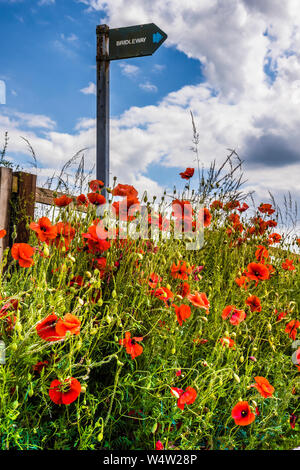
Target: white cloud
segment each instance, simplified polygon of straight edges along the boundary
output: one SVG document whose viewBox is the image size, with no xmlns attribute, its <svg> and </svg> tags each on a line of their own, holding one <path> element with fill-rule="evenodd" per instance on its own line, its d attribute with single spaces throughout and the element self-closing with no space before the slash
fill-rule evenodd
<svg viewBox="0 0 300 470">
<path fill-rule="evenodd" d="M 158 90 L 156 86 L 147 81 L 148 82 L 142 83 L 140 83 L 139 86 L 142 89 L 147 92 L 154 93 Z"/>
<path fill-rule="evenodd" d="M 96 87 L 95 83 L 91 82 L 88 83 L 90 84 L 86 87 L 81 89 L 80 92 L 82 92 L 84 94 L 92 94 L 96 95 Z"/>
<path fill-rule="evenodd" d="M 39 0 L 38 3 L 39 6 L 51 5 L 55 4 L 55 0 Z"/>
<path fill-rule="evenodd" d="M 122 69 L 122 74 L 130 78 L 135 77 L 139 72 L 139 67 L 131 64 L 123 63 L 123 62 L 119 64 L 121 69 Z"/>
</svg>

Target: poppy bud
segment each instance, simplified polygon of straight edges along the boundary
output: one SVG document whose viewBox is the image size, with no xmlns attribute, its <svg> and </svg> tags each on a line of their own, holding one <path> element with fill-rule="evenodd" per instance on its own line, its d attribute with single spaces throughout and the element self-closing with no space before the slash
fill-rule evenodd
<svg viewBox="0 0 300 470">
<path fill-rule="evenodd" d="M 100 307 L 103 305 L 103 300 L 104 299 L 100 298 L 97 303 Z"/>
<path fill-rule="evenodd" d="M 31 386 L 30 389 L 28 393 L 29 396 L 32 397 L 34 392 Z"/>
<path fill-rule="evenodd" d="M 16 343 L 12 343 L 11 346 L 10 346 L 13 351 L 16 351 L 18 347 Z"/>
<path fill-rule="evenodd" d="M 97 333 L 98 329 L 96 328 L 91 328 L 90 333 L 91 335 L 95 335 Z"/>
<path fill-rule="evenodd" d="M 48 244 L 44 244 L 43 251 L 44 255 L 47 257 L 49 256 L 50 252 L 49 253 L 49 249 L 47 245 Z"/>
<path fill-rule="evenodd" d="M 66 247 L 64 246 L 62 246 L 61 251 L 63 253 L 67 252 L 66 251 Z"/>
<path fill-rule="evenodd" d="M 21 333 L 22 329 L 22 325 L 18 320 L 15 324 L 15 330 L 19 333 Z"/>
<path fill-rule="evenodd" d="M 240 362 L 243 363 L 244 361 L 244 357 L 242 355 L 240 358 Z"/>
<path fill-rule="evenodd" d="M 177 298 L 180 300 L 183 300 L 183 297 L 181 295 L 177 294 L 176 297 Z"/>
<path fill-rule="evenodd" d="M 117 361 L 117 365 L 121 367 L 124 366 L 124 363 L 122 362 L 118 359 Z"/>
<path fill-rule="evenodd" d="M 199 318 L 206 322 L 208 321 L 207 317 L 203 316 L 200 316 Z"/>
<path fill-rule="evenodd" d="M 268 322 L 267 328 L 270 332 L 272 329 L 272 325 L 269 323 Z"/>
<path fill-rule="evenodd" d="M 170 284 L 167 284 L 166 287 L 167 289 L 171 290 L 171 288 Z"/>
<path fill-rule="evenodd" d="M 100 271 L 97 269 L 94 270 L 94 275 L 96 276 L 100 274 Z"/>
<path fill-rule="evenodd" d="M 240 379 L 238 375 L 235 373 L 233 373 L 233 375 L 234 379 L 238 382 L 236 383 L 240 383 Z"/>
<path fill-rule="evenodd" d="M 117 294 L 117 293 L 114 289 L 112 292 L 112 298 L 116 298 Z"/>
<path fill-rule="evenodd" d="M 176 349 L 174 348 L 171 349 L 171 354 L 175 354 L 176 353 Z"/>
<path fill-rule="evenodd" d="M 108 322 L 110 324 L 112 321 L 112 317 L 108 315 L 106 317 L 107 324 Z"/>
<path fill-rule="evenodd" d="M 227 338 L 230 334 L 228 330 L 226 330 L 224 334 Z"/>
<path fill-rule="evenodd" d="M 158 424 L 157 426 L 157 422 L 156 421 L 152 428 L 151 432 L 154 434 L 156 432 Z"/>
<path fill-rule="evenodd" d="M 86 385 L 81 385 L 81 393 L 85 393 L 87 389 Z"/>
<path fill-rule="evenodd" d="M 103 434 L 104 433 L 100 432 L 97 437 L 98 442 L 101 442 L 103 439 Z"/>
<path fill-rule="evenodd" d="M 143 255 L 140 253 L 138 253 L 137 256 L 140 260 L 143 260 Z"/>
<path fill-rule="evenodd" d="M 85 274 L 89 279 L 93 276 L 92 275 L 89 271 L 86 271 Z"/>
<path fill-rule="evenodd" d="M 236 332 L 233 332 L 232 335 L 232 337 L 236 337 Z"/>
</svg>

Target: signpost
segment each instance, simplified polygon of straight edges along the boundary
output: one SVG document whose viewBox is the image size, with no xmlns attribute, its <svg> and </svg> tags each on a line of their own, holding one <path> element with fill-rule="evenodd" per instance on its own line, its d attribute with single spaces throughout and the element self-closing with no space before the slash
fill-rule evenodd
<svg viewBox="0 0 300 470">
<path fill-rule="evenodd" d="M 96 30 L 97 38 L 97 133 L 96 156 L 96 177 L 104 182 L 104 186 L 109 186 L 109 65 L 111 60 L 115 60 L 146 56 L 152 55 L 161 45 L 167 39 L 167 35 L 153 23 L 139 25 L 128 27 L 111 29 L 106 25 L 99 25 Z"/>
</svg>

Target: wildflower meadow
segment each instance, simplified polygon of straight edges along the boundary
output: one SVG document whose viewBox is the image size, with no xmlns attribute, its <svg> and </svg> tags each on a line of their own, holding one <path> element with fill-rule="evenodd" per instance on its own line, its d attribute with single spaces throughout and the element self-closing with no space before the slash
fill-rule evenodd
<svg viewBox="0 0 300 470">
<path fill-rule="evenodd" d="M 228 180 L 202 181 L 202 191 L 193 192 L 189 185 L 197 176 L 197 169 L 188 168 L 177 177 L 187 183 L 183 192 L 163 196 L 157 205 L 126 182 L 116 183 L 105 189 L 101 181 L 91 180 L 83 194 L 55 197 L 46 214 L 26 222 L 31 235 L 28 243 L 15 243 L 13 233 L 11 246 L 5 252 L 0 265 L 0 326 L 2 363 L 0 367 L 0 427 L 1 449 L 20 450 L 121 450 L 288 450 L 299 446 L 300 296 L 300 238 L 296 234 L 288 244 L 284 235 L 277 232 L 277 210 L 270 202 L 260 201 L 250 217 L 250 203 L 241 192 L 226 186 Z M 198 225 L 201 233 L 201 246 L 191 245 Z M 113 208 L 113 225 L 106 214 Z M 147 225 L 142 229 L 141 212 Z M 8 236 L 0 226 L 0 237 Z"/>
</svg>

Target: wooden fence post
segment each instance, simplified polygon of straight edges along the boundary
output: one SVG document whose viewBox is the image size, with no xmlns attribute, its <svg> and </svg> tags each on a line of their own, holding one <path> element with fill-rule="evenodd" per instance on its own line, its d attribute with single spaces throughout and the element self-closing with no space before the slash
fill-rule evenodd
<svg viewBox="0 0 300 470">
<path fill-rule="evenodd" d="M 15 242 L 18 243 L 27 243 L 30 235 L 30 231 L 25 227 L 29 219 L 33 220 L 34 216 L 35 201 L 36 193 L 36 182 L 37 176 L 35 175 L 22 172 L 16 172 L 12 175 L 17 178 L 17 196 L 15 199 L 16 208 L 15 206 L 15 215 L 17 219 L 17 225 L 16 229 L 17 235 Z"/>
<path fill-rule="evenodd" d="M 10 217 L 10 203 L 12 188 L 12 169 L 4 167 L 0 167 L 0 230 L 5 229 L 7 234 L 4 238 L 0 239 L 0 263 L 2 258 L 3 253 L 9 244 L 9 239 Z"/>
</svg>

